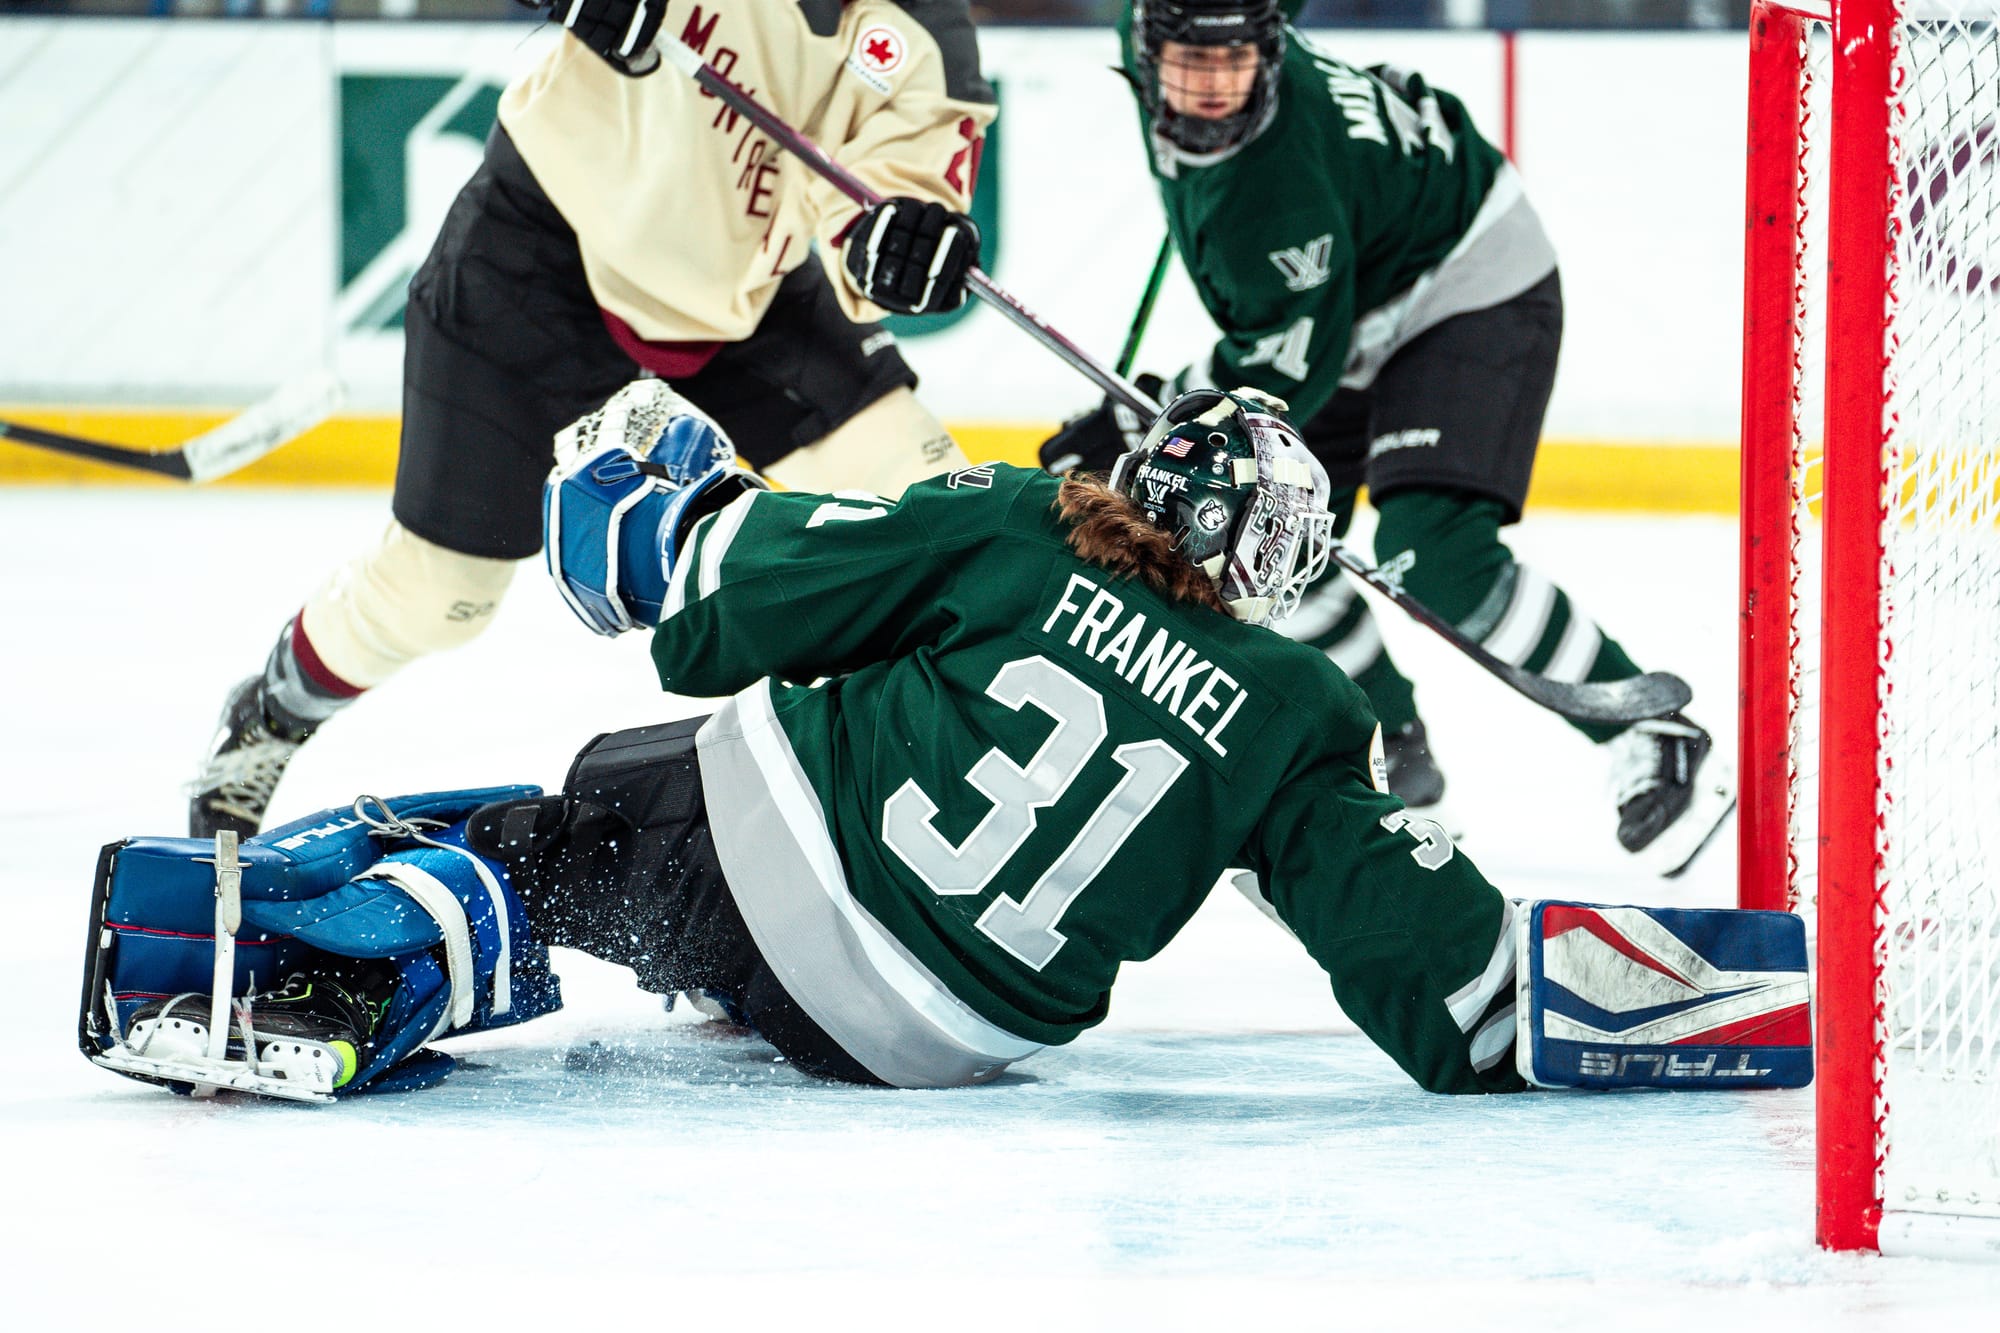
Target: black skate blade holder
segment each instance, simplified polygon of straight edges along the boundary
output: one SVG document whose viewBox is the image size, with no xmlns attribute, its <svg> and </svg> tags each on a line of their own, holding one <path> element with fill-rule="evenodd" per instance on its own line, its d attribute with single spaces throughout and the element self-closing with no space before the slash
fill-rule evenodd
<svg viewBox="0 0 2000 1333">
<path fill-rule="evenodd" d="M 164 1015 L 144 1033 L 120 1030 L 114 992 L 106 982 L 102 996 L 108 1018 L 109 1049 L 90 1053 L 94 1064 L 148 1080 L 190 1086 L 195 1097 L 209 1097 L 224 1089 L 289 1100 L 322 1103 L 333 1102 L 335 1068 L 326 1060 L 274 1062 L 260 1052 L 247 1001 L 238 1005 L 232 995 L 236 935 L 242 923 L 241 872 L 236 831 L 224 829 L 215 836 L 215 900 L 214 961 L 206 1026 L 183 1020 L 171 1023 Z M 227 1054 L 232 1016 L 236 1022 L 245 1054 L 235 1059 Z"/>
</svg>

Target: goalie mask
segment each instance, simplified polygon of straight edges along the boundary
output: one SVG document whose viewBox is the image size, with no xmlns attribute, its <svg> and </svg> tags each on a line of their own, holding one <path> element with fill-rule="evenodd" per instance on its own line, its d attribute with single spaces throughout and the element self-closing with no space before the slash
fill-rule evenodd
<svg viewBox="0 0 2000 1333">
<path fill-rule="evenodd" d="M 1199 157 L 1229 151 L 1257 136 L 1274 115 L 1286 44 L 1284 15 L 1277 0 L 1134 0 L 1133 32 L 1141 98 L 1153 131 L 1180 150 Z M 1168 105 L 1161 82 L 1170 76 L 1163 66 L 1163 49 L 1167 42 L 1210 48 L 1255 47 L 1260 62 L 1246 103 L 1233 114 L 1213 119 L 1177 113 Z"/>
<path fill-rule="evenodd" d="M 1157 418 L 1142 444 L 1114 465 L 1110 487 L 1134 502 L 1151 523 L 1173 534 L 1175 550 L 1207 573 L 1234 617 L 1259 625 L 1290 613 L 1305 590 L 1327 567 L 1333 539 L 1329 480 L 1298 434 L 1281 415 L 1285 405 L 1252 389 L 1200 390 L 1181 395 Z"/>
</svg>

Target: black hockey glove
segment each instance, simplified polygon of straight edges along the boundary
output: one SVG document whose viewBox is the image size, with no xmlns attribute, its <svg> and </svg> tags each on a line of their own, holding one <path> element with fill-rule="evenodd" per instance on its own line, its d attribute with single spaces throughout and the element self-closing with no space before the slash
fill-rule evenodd
<svg viewBox="0 0 2000 1333">
<path fill-rule="evenodd" d="M 1059 430 L 1041 445 L 1038 454 L 1042 467 L 1058 477 L 1074 471 L 1108 474 L 1117 458 L 1140 445 L 1148 424 L 1132 409 L 1107 397 L 1095 410 L 1067 419 Z M 1136 377 L 1133 385 L 1148 397 L 1159 401 L 1165 384 L 1159 376 L 1147 374 Z"/>
<path fill-rule="evenodd" d="M 965 301 L 965 275 L 980 262 L 980 230 L 970 218 L 938 204 L 907 197 L 889 198 L 865 210 L 849 230 L 844 246 L 845 266 L 860 293 L 879 307 L 902 314 L 933 314 L 954 310 Z"/>
<path fill-rule="evenodd" d="M 518 0 L 531 8 L 547 11 L 552 21 L 558 22 L 584 44 L 622 74 L 635 78 L 651 73 L 660 63 L 659 53 L 652 48 L 664 15 L 664 0 Z"/>
</svg>

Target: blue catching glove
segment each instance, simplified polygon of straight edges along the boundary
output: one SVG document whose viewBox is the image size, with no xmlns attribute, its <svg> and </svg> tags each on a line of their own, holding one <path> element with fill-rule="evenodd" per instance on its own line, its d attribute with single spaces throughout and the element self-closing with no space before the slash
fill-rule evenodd
<svg viewBox="0 0 2000 1333">
<path fill-rule="evenodd" d="M 686 531 L 695 520 L 748 490 L 769 488 L 760 478 L 737 465 L 734 447 L 720 427 L 662 381 L 648 378 L 625 386 L 600 409 L 559 432 L 555 444 L 557 462 L 544 487 L 545 563 L 567 605 L 593 632 L 608 635 L 660 623 L 672 573 Z"/>
</svg>

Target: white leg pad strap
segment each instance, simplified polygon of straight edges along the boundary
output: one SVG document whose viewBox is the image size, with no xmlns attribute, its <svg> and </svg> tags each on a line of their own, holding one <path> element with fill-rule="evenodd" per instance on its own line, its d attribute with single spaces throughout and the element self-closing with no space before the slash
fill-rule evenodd
<svg viewBox="0 0 2000 1333">
<path fill-rule="evenodd" d="M 494 915 L 498 939 L 498 953 L 494 965 L 491 993 L 491 1013 L 497 1016 L 511 1011 L 511 946 L 510 927 L 506 906 L 506 896 L 488 866 L 480 857 L 465 849 L 442 843 L 442 848 L 463 858 L 470 864 L 489 897 Z"/>
<path fill-rule="evenodd" d="M 446 969 L 451 999 L 438 1025 L 427 1040 L 434 1039 L 447 1030 L 466 1026 L 474 1018 L 474 965 L 470 926 L 463 907 L 450 889 L 426 871 L 405 862 L 387 862 L 371 868 L 356 878 L 384 880 L 394 884 L 437 921 L 444 934 Z"/>
</svg>

